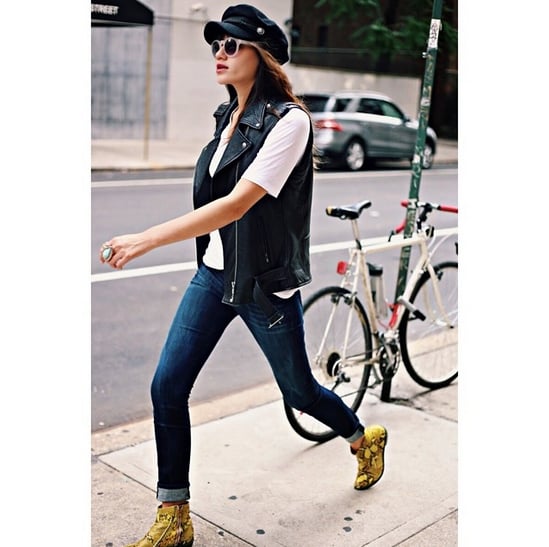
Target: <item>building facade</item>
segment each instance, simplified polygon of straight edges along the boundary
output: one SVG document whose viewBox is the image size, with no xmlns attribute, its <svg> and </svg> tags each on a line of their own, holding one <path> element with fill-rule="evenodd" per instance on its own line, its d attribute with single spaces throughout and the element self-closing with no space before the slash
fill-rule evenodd
<svg viewBox="0 0 549 547">
<path fill-rule="evenodd" d="M 150 102 L 148 115 L 145 102 L 146 90 L 147 28 L 92 28 L 91 61 L 92 140 L 142 139 L 146 125 L 150 140 L 165 140 L 184 145 L 188 149 L 196 149 L 196 155 L 211 137 L 213 129 L 213 110 L 228 97 L 225 88 L 217 84 L 210 49 L 203 37 L 203 27 L 207 20 L 219 20 L 229 3 L 210 0 L 199 2 L 191 0 L 142 0 L 155 13 L 155 23 L 152 28 L 152 61 L 150 81 Z M 296 24 L 303 29 L 309 26 L 316 36 L 322 35 L 323 22 L 313 17 L 314 9 L 308 8 L 310 15 L 304 16 L 302 0 L 285 0 L 256 0 L 253 4 L 274 19 L 286 31 L 290 41 L 294 38 L 291 62 L 284 66 L 296 92 L 327 91 L 342 89 L 369 89 L 388 94 L 412 117 L 417 116 L 422 74 L 382 74 L 360 70 L 360 66 L 340 68 L 324 61 L 326 57 L 316 53 L 320 61 L 314 66 L 303 58 L 303 31 L 296 45 L 295 40 Z M 329 39 L 335 31 L 330 30 Z"/>
</svg>

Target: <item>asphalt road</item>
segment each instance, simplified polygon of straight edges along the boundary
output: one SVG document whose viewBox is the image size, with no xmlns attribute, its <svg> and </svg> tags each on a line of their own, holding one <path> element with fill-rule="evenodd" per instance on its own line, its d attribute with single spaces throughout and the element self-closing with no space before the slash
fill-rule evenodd
<svg viewBox="0 0 549 547">
<path fill-rule="evenodd" d="M 92 269 L 91 358 L 91 427 L 93 431 L 150 417 L 149 385 L 169 324 L 194 268 L 194 241 L 187 241 L 158 249 L 134 261 L 121 272 L 116 272 L 99 263 L 97 256 L 101 243 L 113 235 L 141 230 L 152 224 L 177 216 L 191 208 L 190 172 L 157 173 L 141 173 L 138 179 L 105 174 L 92 180 L 92 219 L 91 242 Z M 320 287 L 339 282 L 334 268 L 337 261 L 346 257 L 346 250 L 316 252 L 320 245 L 350 242 L 351 236 L 349 223 L 327 217 L 324 212 L 326 206 L 371 199 L 373 204 L 361 222 L 362 238 L 386 236 L 404 218 L 404 210 L 398 203 L 409 194 L 410 170 L 381 170 L 358 173 L 324 172 L 316 176 L 312 218 L 311 259 L 313 282 L 302 290 L 303 298 Z M 217 347 L 195 385 L 190 403 L 206 401 L 271 381 L 271 374 L 267 364 L 249 334 L 239 322 L 235 320 Z M 457 168 L 434 168 L 422 174 L 420 199 L 457 205 Z M 384 266 L 388 297 L 394 292 L 399 255 L 380 257 L 379 263 Z M 434 213 L 432 223 L 441 228 L 458 225 L 456 215 Z M 440 260 L 452 255 L 453 247 L 441 250 Z"/>
</svg>

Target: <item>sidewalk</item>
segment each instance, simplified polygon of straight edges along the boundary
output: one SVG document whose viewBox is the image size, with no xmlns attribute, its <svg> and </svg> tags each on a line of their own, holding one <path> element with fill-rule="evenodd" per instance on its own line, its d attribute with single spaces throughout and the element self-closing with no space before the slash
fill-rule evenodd
<svg viewBox="0 0 549 547">
<path fill-rule="evenodd" d="M 170 169 L 193 168 L 204 143 L 198 143 L 193 146 L 181 143 L 169 141 L 150 141 L 146 150 L 145 143 L 141 140 L 92 140 L 91 161 L 92 170 L 127 170 Z M 456 141 L 440 139 L 438 144 L 438 148 L 435 158 L 435 165 L 454 164 L 458 162 L 458 146 Z M 409 164 L 405 162 L 393 162 L 404 165 Z"/>
<path fill-rule="evenodd" d="M 320 446 L 300 438 L 291 428 L 286 420 L 280 396 L 274 385 L 264 386 L 191 408 L 193 427 L 193 458 L 191 470 L 191 511 L 195 533 L 195 547 L 247 546 L 322 547 L 390 547 L 396 545 L 407 547 L 457 546 L 457 381 L 449 387 L 428 393 L 412 382 L 402 366 L 393 380 L 390 403 L 380 401 L 379 388 L 367 393 L 358 413 L 366 424 L 383 423 L 390 433 L 386 450 L 386 470 L 380 482 L 370 490 L 360 492 L 352 488 L 357 465 L 345 442 L 337 438 Z M 156 471 L 152 421 L 141 422 L 92 435 L 92 547 L 121 547 L 141 538 L 153 523 L 157 504 L 155 497 Z"/>
</svg>

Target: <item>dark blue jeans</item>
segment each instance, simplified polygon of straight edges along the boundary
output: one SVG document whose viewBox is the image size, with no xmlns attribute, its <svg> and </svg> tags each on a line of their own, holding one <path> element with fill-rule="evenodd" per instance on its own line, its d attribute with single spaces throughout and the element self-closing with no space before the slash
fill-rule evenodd
<svg viewBox="0 0 549 547">
<path fill-rule="evenodd" d="M 179 306 L 168 334 L 151 387 L 158 466 L 157 497 L 159 501 L 175 501 L 189 499 L 189 470 L 191 446 L 191 430 L 188 401 L 192 387 L 201 369 L 227 326 L 237 315 L 242 318 L 267 358 L 285 401 L 291 406 L 309 414 L 330 427 L 349 442 L 353 442 L 362 436 L 363 428 L 354 412 L 345 405 L 339 397 L 316 382 L 311 372 L 305 349 L 301 297 L 298 291 L 289 299 L 270 297 L 276 308 L 284 314 L 284 320 L 269 329 L 266 315 L 255 303 L 234 307 L 222 303 L 223 287 L 223 272 L 201 266 L 193 278 Z"/>
</svg>

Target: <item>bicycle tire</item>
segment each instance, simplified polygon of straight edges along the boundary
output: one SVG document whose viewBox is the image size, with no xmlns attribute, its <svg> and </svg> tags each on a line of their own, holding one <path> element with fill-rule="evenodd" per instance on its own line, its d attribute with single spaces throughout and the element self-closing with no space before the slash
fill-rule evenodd
<svg viewBox="0 0 549 547">
<path fill-rule="evenodd" d="M 306 347 L 313 376 L 324 387 L 334 392 L 354 411 L 358 409 L 364 397 L 372 365 L 355 364 L 344 369 L 348 381 L 337 383 L 337 365 L 342 354 L 346 323 L 352 301 L 354 313 L 351 317 L 351 325 L 348 348 L 369 358 L 372 353 L 371 329 L 367 316 L 359 300 L 350 298 L 351 292 L 343 288 L 335 286 L 323 288 L 311 295 L 304 303 L 304 319 Z M 297 434 L 306 439 L 318 443 L 325 442 L 337 436 L 337 433 L 328 426 L 301 411 L 295 409 L 284 402 L 285 413 L 291 426 Z M 334 314 L 326 340 L 327 344 L 321 354 L 315 360 L 332 310 Z"/>
<path fill-rule="evenodd" d="M 437 389 L 448 385 L 458 377 L 458 288 L 457 279 L 458 263 L 453 261 L 448 261 L 433 266 L 438 279 L 444 308 L 452 324 L 451 328 L 442 324 L 443 320 L 437 321 L 442 316 L 435 303 L 431 277 L 427 271 L 421 276 L 410 297 L 410 302 L 427 317 L 424 320 L 413 317 L 408 309 L 404 312 L 399 329 L 402 360 L 408 373 L 416 383 L 426 388 Z"/>
</svg>

